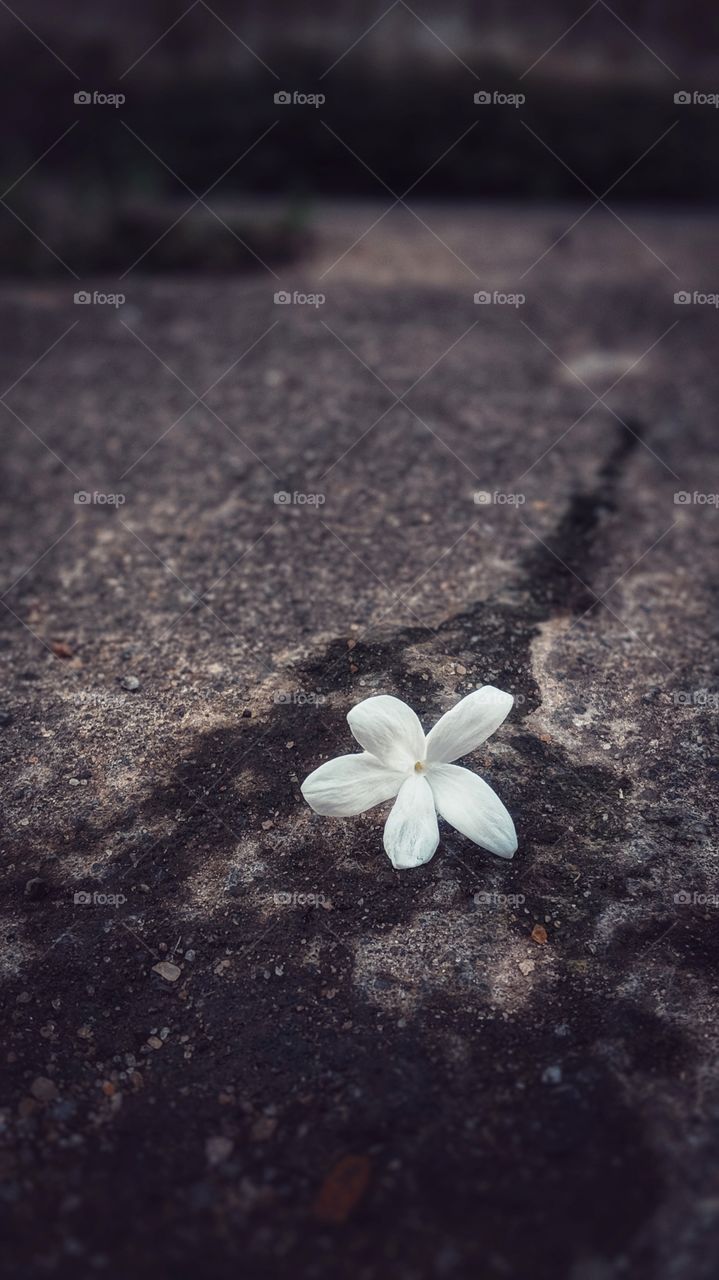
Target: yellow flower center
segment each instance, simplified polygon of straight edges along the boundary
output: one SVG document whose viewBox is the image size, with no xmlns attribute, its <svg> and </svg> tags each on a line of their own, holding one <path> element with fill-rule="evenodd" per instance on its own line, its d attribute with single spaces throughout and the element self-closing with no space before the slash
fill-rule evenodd
<svg viewBox="0 0 719 1280">
<path fill-rule="evenodd" d="M 424 764 L 420 761 L 417 761 L 414 766 L 414 770 L 419 773 L 423 772 L 425 768 Z"/>
</svg>

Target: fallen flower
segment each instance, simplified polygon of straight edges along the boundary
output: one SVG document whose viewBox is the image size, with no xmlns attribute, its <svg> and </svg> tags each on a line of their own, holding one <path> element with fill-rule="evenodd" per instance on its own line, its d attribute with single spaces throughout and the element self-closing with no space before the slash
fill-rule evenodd
<svg viewBox="0 0 719 1280">
<path fill-rule="evenodd" d="M 518 846 L 512 817 L 491 787 L 473 772 L 451 763 L 479 747 L 505 719 L 513 703 L 512 695 L 487 685 L 467 696 L 444 714 L 426 737 L 416 713 L 400 699 L 389 695 L 372 696 L 356 705 L 347 716 L 348 724 L 364 752 L 332 759 L 314 770 L 301 785 L 302 795 L 314 811 L 325 816 L 350 817 L 396 797 L 384 829 L 384 847 L 396 870 L 419 866 L 432 859 L 439 842 L 437 812 L 463 835 L 502 858 L 511 858 Z"/>
</svg>

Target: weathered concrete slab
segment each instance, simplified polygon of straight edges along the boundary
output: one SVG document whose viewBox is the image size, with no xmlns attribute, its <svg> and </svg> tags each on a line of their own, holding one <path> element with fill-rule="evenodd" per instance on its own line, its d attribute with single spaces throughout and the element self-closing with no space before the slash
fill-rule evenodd
<svg viewBox="0 0 719 1280">
<path fill-rule="evenodd" d="M 4 287 L 1 304 L 9 336 L 1 354 L 5 441 L 8 492 L 2 745 L 6 770 L 3 961 L 6 1009 L 7 1199 L 15 1259 L 27 1268 L 39 1221 L 45 1238 L 37 1274 L 154 1274 L 191 1265 L 217 1274 L 336 1275 L 338 1251 L 351 1276 L 494 1275 L 699 1277 L 713 1275 L 716 1246 L 716 764 L 716 505 L 693 496 L 715 494 L 716 309 L 673 303 L 676 289 L 711 289 L 715 220 L 621 212 L 647 247 L 608 215 L 593 215 L 521 279 L 581 210 L 464 212 L 417 206 L 433 233 L 397 210 L 327 272 L 384 206 L 321 211 L 316 258 L 280 281 L 126 280 L 126 305 L 74 307 L 69 287 Z M 429 724 L 460 695 L 487 681 L 515 693 L 515 712 L 472 763 L 499 791 L 516 819 L 520 845 L 511 865 L 482 853 L 448 828 L 430 865 L 398 876 L 380 847 L 384 809 L 342 823 L 315 817 L 300 800 L 299 781 L 320 762 L 354 746 L 343 717 L 356 699 L 384 690 L 408 699 Z M 326 294 L 322 306 L 273 304 L 277 289 Z M 525 293 L 523 306 L 473 303 L 482 290 Z M 73 502 L 77 490 L 123 496 L 122 504 Z M 280 491 L 314 500 L 274 502 Z"/>
</svg>

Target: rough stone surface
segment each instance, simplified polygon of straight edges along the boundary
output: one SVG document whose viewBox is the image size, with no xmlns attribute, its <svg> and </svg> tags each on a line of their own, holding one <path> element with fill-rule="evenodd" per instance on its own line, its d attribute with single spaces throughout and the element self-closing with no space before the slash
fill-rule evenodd
<svg viewBox="0 0 719 1280">
<path fill-rule="evenodd" d="M 2 750 L 5 777 L 3 883 L 4 1212 L 11 1264 L 20 1275 L 336 1277 L 363 1277 L 707 1278 L 717 1273 L 717 831 L 716 505 L 674 502 L 674 492 L 715 491 L 716 312 L 672 303 L 677 286 L 703 288 L 718 228 L 713 218 L 624 214 L 651 253 L 609 215 L 594 214 L 520 279 L 581 210 L 420 211 L 443 244 L 400 209 L 322 276 L 384 208 L 323 211 L 316 258 L 281 280 L 126 280 L 124 308 L 73 308 L 69 286 L 3 286 L 0 305 L 8 338 L 0 354 L 8 410 L 3 412 L 10 520 L 4 535 Z M 445 827 L 436 857 L 417 872 L 394 873 L 380 845 L 385 808 L 345 822 L 315 817 L 300 800 L 299 781 L 322 761 L 354 747 L 344 717 L 355 700 L 383 690 L 411 701 L 428 725 L 460 696 L 487 681 L 515 693 L 514 713 L 470 763 L 496 787 L 516 819 L 520 849 L 511 864 L 491 858 Z M 277 287 L 326 293 L 322 307 L 272 304 Z M 473 304 L 478 289 L 523 290 L 523 307 Z M 75 491 L 124 495 L 123 504 L 72 501 Z M 325 496 L 324 504 L 273 501 L 276 491 Z M 476 490 L 525 499 L 476 505 Z M 152 971 L 165 962 L 182 970 L 171 984 Z"/>
</svg>

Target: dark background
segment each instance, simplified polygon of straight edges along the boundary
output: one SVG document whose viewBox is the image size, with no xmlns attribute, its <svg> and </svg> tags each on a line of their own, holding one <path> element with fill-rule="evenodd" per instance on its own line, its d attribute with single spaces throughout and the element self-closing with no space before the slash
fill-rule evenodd
<svg viewBox="0 0 719 1280">
<path fill-rule="evenodd" d="M 231 204 L 227 217 L 259 251 L 280 262 L 295 253 L 311 230 L 314 197 L 377 197 L 383 180 L 398 195 L 420 179 L 414 195 L 421 198 L 519 198 L 529 201 L 583 198 L 581 180 L 600 194 L 632 165 L 614 193 L 614 202 L 713 203 L 718 193 L 716 109 L 708 106 L 679 109 L 680 125 L 638 164 L 637 159 L 678 116 L 672 95 L 679 89 L 716 90 L 718 10 L 708 3 L 624 3 L 619 14 L 599 1 L 589 12 L 573 4 L 423 4 L 358 4 L 178 4 L 153 2 L 123 4 L 26 4 L 19 16 L 48 44 L 48 50 L 6 10 L 1 13 L 0 108 L 7 123 L 0 173 L 3 191 L 49 147 L 53 151 L 12 191 L 0 265 L 11 274 L 60 269 L 27 228 L 39 233 L 78 271 L 121 268 L 165 226 L 175 204 L 181 212 L 188 187 L 198 196 L 214 183 L 213 200 Z M 145 269 L 252 266 L 252 259 L 235 246 L 218 242 L 217 227 L 200 206 L 182 228 L 146 257 Z M 474 106 L 477 89 L 525 93 L 522 110 Z M 280 89 L 326 94 L 322 109 L 275 106 L 273 94 Z M 126 94 L 120 109 L 77 106 L 72 99 L 78 90 Z M 253 194 L 274 199 L 273 218 L 256 219 L 238 201 Z M 537 145 L 522 120 L 546 141 L 565 163 Z M 435 160 L 473 123 L 466 137 L 436 166 Z M 365 168 L 324 126 L 328 125 L 365 161 Z M 557 40 L 556 47 L 533 67 L 537 57 Z M 76 126 L 54 147 L 61 131 Z M 252 145 L 274 123 L 261 145 Z"/>
</svg>

